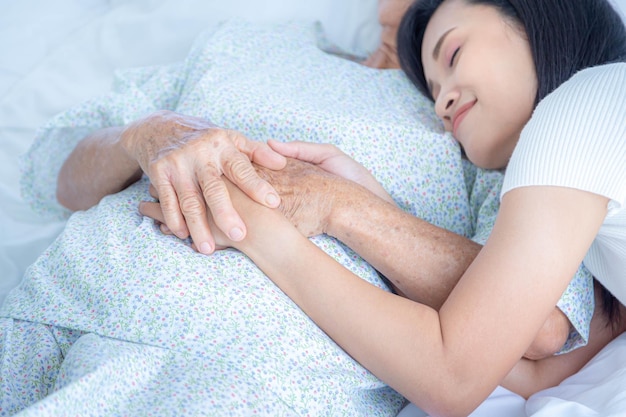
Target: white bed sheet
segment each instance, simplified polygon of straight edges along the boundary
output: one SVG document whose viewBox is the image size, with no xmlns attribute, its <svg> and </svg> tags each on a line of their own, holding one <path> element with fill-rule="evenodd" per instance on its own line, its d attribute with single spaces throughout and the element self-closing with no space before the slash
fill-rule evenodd
<svg viewBox="0 0 626 417">
<path fill-rule="evenodd" d="M 376 22 L 376 0 L 311 1 L 275 0 L 232 0 L 228 2 L 217 0 L 57 0 L 53 3 L 42 0 L 23 0 L 19 2 L 0 1 L 0 304 L 10 289 L 17 285 L 27 267 L 57 235 L 63 226 L 63 222 L 53 222 L 36 216 L 20 197 L 18 156 L 27 150 L 37 128 L 55 114 L 84 100 L 107 91 L 115 68 L 167 63 L 183 59 L 193 39 L 201 30 L 231 16 L 267 21 L 289 18 L 317 19 L 321 21 L 331 41 L 348 51 L 364 56 L 375 48 L 380 30 Z M 500 387 L 471 415 L 475 417 L 499 416 L 516 417 L 527 416 L 626 416 L 626 336 L 622 336 L 608 346 L 580 372 L 557 387 L 537 394 L 528 401 Z M 401 417 L 416 417 L 427 415 L 410 404 L 401 413 Z M 615 0 L 616 7 L 626 16 L 626 0 Z"/>
</svg>

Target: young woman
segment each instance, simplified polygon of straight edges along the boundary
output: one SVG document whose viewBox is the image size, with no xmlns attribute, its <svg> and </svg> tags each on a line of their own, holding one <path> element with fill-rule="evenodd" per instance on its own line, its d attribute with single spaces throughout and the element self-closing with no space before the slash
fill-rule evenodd
<svg viewBox="0 0 626 417">
<path fill-rule="evenodd" d="M 234 243 L 214 228 L 219 244 L 235 246 L 253 259 L 312 319 L 356 359 L 427 412 L 437 415 L 466 415 L 491 393 L 521 358 L 582 261 L 596 277 L 622 303 L 626 301 L 626 49 L 626 32 L 620 19 L 605 0 L 476 1 L 472 0 L 421 0 L 410 8 L 400 28 L 399 49 L 402 65 L 416 85 L 433 98 L 437 114 L 464 149 L 468 158 L 481 167 L 507 168 L 498 218 L 488 241 L 439 310 L 378 290 L 356 277 L 304 238 L 282 214 L 253 202 L 232 186 L 229 190 L 247 226 L 247 237 Z M 343 196 L 342 204 L 330 204 L 323 226 L 331 229 L 340 217 L 386 210 L 374 198 L 365 193 Z"/>
</svg>

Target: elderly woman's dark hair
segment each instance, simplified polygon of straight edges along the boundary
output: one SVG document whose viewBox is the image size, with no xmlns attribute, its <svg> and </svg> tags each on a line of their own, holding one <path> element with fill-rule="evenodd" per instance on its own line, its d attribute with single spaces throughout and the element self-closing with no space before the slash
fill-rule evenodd
<svg viewBox="0 0 626 417">
<path fill-rule="evenodd" d="M 523 28 L 527 36 L 535 65 L 538 82 L 538 89 L 535 100 L 535 104 L 580 70 L 590 67 L 619 61 L 626 62 L 626 29 L 619 15 L 607 0 L 462 0 L 469 4 L 493 6 L 507 19 Z M 445 0 L 415 0 L 402 19 L 398 32 L 397 43 L 400 65 L 414 85 L 424 94 L 430 97 L 423 71 L 421 59 L 422 42 L 427 24 L 437 9 Z"/>
</svg>

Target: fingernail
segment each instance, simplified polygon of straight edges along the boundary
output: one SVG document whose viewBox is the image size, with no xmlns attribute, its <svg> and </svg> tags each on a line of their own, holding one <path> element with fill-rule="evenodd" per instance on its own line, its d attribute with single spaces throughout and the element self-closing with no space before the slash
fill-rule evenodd
<svg viewBox="0 0 626 417">
<path fill-rule="evenodd" d="M 271 193 L 266 196 L 266 204 L 271 207 L 273 207 L 278 206 L 279 202 L 279 200 L 278 196 L 272 193 Z"/>
<path fill-rule="evenodd" d="M 205 242 L 203 242 L 199 247 L 199 251 L 204 254 L 210 254 L 211 252 L 211 247 L 209 243 Z"/>
<path fill-rule="evenodd" d="M 229 235 L 230 239 L 234 241 L 238 241 L 242 239 L 243 237 L 243 232 L 240 228 L 234 227 L 236 228 L 231 229 Z"/>
</svg>

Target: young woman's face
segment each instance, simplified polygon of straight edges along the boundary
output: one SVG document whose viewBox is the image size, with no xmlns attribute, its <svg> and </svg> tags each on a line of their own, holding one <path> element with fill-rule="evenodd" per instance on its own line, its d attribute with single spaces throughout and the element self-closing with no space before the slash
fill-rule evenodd
<svg viewBox="0 0 626 417">
<path fill-rule="evenodd" d="M 422 59 L 424 74 L 435 102 L 435 109 L 445 126 L 463 147 L 468 158 L 475 164 L 484 168 L 501 168 L 506 166 L 516 144 L 522 129 L 532 114 L 537 88 L 536 74 L 530 48 L 522 30 L 503 18 L 496 8 L 483 5 L 469 5 L 463 0 L 446 0 L 436 11 L 426 28 L 422 46 Z"/>
</svg>

